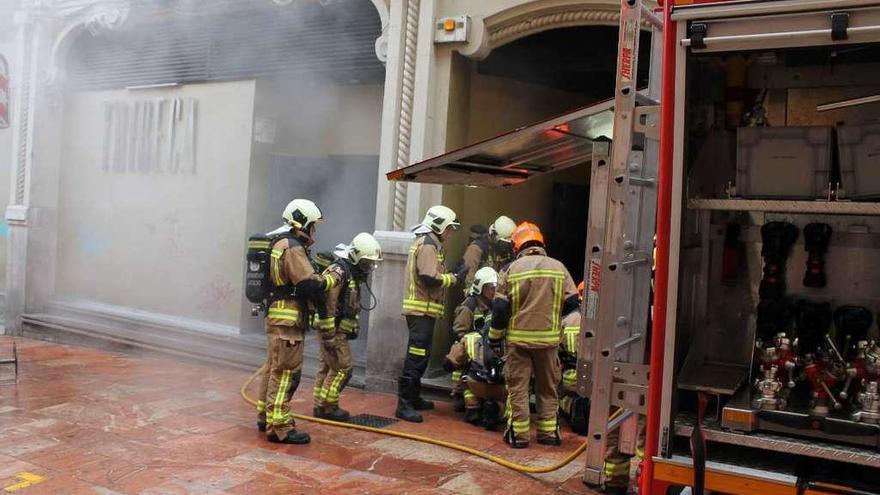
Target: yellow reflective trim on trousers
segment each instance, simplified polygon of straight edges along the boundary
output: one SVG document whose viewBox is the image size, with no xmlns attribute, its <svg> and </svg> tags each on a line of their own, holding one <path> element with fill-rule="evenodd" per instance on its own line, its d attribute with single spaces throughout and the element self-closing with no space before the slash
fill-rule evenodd
<svg viewBox="0 0 880 495">
<path fill-rule="evenodd" d="M 451 377 L 451 381 L 455 383 L 460 381 L 462 376 L 462 371 L 458 370 L 454 370 L 456 371 L 453 371 Z"/>
<path fill-rule="evenodd" d="M 341 391 L 340 389 L 344 380 L 346 376 L 346 372 L 339 370 L 336 374 L 333 380 L 330 385 L 327 389 L 326 394 L 326 402 L 330 404 L 335 404 L 339 402 L 340 395 Z"/>
<path fill-rule="evenodd" d="M 426 350 L 427 349 L 410 346 L 408 349 L 409 354 L 422 357 L 426 356 Z"/>
<path fill-rule="evenodd" d="M 519 421 L 511 420 L 510 423 L 512 428 L 515 433 L 528 433 L 530 426 L 529 420 L 527 419 Z"/>
<path fill-rule="evenodd" d="M 564 384 L 571 386 L 577 384 L 577 370 L 573 369 L 563 371 L 563 377 L 562 379 Z"/>
<path fill-rule="evenodd" d="M 467 389 L 463 392 L 463 398 L 467 400 L 476 398 L 475 394 L 471 391 L 472 390 Z"/>
<path fill-rule="evenodd" d="M 273 405 L 271 420 L 269 420 L 267 414 L 267 422 L 274 425 L 282 425 L 286 424 L 285 420 L 289 418 L 289 414 L 285 414 L 282 410 L 283 403 L 289 386 L 291 374 L 291 370 L 284 370 L 278 387 Z"/>
<path fill-rule="evenodd" d="M 543 420 L 540 419 L 536 421 L 537 427 L 537 431 L 545 432 L 549 432 L 557 430 L 557 420 L 555 419 Z"/>
<path fill-rule="evenodd" d="M 256 403 L 256 409 L 258 413 L 264 413 L 266 409 L 266 405 L 265 401 L 259 399 Z"/>
<path fill-rule="evenodd" d="M 326 318 L 315 318 L 315 327 L 321 330 L 332 330 L 335 326 L 335 318 L 331 317 Z"/>
<path fill-rule="evenodd" d="M 614 477 L 629 476 L 630 466 L 628 461 L 626 461 L 619 463 L 610 462 L 606 461 L 604 465 L 604 470 L 607 477 Z"/>
<path fill-rule="evenodd" d="M 313 389 L 313 397 L 319 400 L 322 396 L 323 390 L 323 388 L 319 386 L 315 386 Z"/>
<path fill-rule="evenodd" d="M 351 319 L 343 319 L 339 324 L 340 329 L 346 332 L 349 332 L 357 328 L 358 328 L 359 324 L 357 320 Z"/>
</svg>

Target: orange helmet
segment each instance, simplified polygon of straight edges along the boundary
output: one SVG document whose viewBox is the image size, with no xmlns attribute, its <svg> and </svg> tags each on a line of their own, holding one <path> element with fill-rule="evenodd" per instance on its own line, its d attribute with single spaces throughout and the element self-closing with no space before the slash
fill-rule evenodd
<svg viewBox="0 0 880 495">
<path fill-rule="evenodd" d="M 544 238 L 538 226 L 530 222 L 525 221 L 518 225 L 514 230 L 511 237 L 513 244 L 514 251 L 518 253 L 526 243 L 535 242 L 539 243 L 543 246 L 545 243 Z"/>
<path fill-rule="evenodd" d="M 585 283 L 586 282 L 582 281 L 577 286 L 578 293 L 581 299 L 583 299 L 585 292 Z"/>
</svg>

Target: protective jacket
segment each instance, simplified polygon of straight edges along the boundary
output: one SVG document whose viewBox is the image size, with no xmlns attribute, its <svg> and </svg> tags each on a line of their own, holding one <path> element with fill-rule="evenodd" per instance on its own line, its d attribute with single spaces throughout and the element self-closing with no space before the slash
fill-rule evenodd
<svg viewBox="0 0 880 495">
<path fill-rule="evenodd" d="M 327 318 L 317 318 L 315 325 L 319 330 L 335 329 L 346 334 L 356 334 L 359 327 L 360 301 L 360 287 L 355 275 L 355 268 L 346 259 L 338 259 L 329 266 L 322 274 L 326 281 L 327 299 Z"/>
<path fill-rule="evenodd" d="M 539 349 L 557 347 L 560 343 L 562 328 L 562 310 L 564 301 L 576 296 L 577 288 L 570 274 L 562 263 L 548 256 L 542 247 L 531 247 L 522 251 L 506 271 L 500 274 L 494 306 L 500 305 L 507 308 L 505 317 L 496 318 L 494 315 L 488 337 L 492 340 L 499 340 L 505 337 L 508 346 L 532 349 Z"/>
<path fill-rule="evenodd" d="M 279 299 L 270 304 L 267 317 L 267 324 L 271 326 L 292 327 L 298 329 L 300 334 L 306 329 L 309 323 L 309 314 L 313 309 L 306 300 L 310 298 L 309 292 L 320 292 L 323 288 L 324 278 L 315 272 L 315 268 L 310 260 L 308 248 L 297 240 L 289 237 L 282 237 L 273 243 L 271 252 L 270 269 L 271 281 L 275 287 L 296 286 L 302 297 Z"/>
<path fill-rule="evenodd" d="M 491 319 L 491 304 L 481 295 L 470 295 L 455 309 L 455 316 L 452 327 L 457 339 L 461 339 L 466 333 L 475 331 L 479 332 Z"/>
<path fill-rule="evenodd" d="M 456 283 L 456 276 L 451 273 L 446 273 L 443 265 L 444 259 L 441 242 L 434 232 L 417 236 L 410 248 L 405 277 L 405 290 L 403 302 L 403 314 L 407 316 L 426 316 L 436 318 L 442 317 L 444 313 L 445 289 Z"/>
<path fill-rule="evenodd" d="M 503 378 L 500 372 L 499 363 L 486 338 L 478 332 L 471 332 L 464 335 L 462 339 L 453 345 L 446 357 L 452 367 L 465 369 L 469 379 L 489 383 L 501 383 Z"/>
<path fill-rule="evenodd" d="M 497 271 L 500 271 L 502 267 L 510 262 L 513 258 L 511 249 L 502 249 L 499 245 L 492 243 L 490 238 L 486 234 L 472 241 L 467 247 L 462 258 L 462 262 L 468 269 L 464 287 L 469 287 L 473 280 L 475 273 L 480 267 L 487 266 L 491 267 Z"/>
<path fill-rule="evenodd" d="M 562 383 L 565 389 L 575 390 L 577 385 L 577 365 L 578 351 L 577 346 L 581 322 L 581 314 L 580 310 L 575 310 L 564 316 L 562 320 L 563 330 L 559 353 L 562 366 Z"/>
</svg>

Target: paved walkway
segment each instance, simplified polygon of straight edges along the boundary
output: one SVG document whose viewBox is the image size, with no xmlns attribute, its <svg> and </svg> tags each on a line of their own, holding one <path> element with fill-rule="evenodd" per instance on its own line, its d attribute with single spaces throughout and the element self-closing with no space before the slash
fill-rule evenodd
<svg viewBox="0 0 880 495">
<path fill-rule="evenodd" d="M 248 373 L 163 359 L 141 357 L 16 338 L 19 349 L 19 384 L 0 386 L 0 491 L 24 494 L 310 494 L 487 494 L 592 493 L 580 483 L 581 458 L 557 472 L 529 477 L 455 451 L 391 437 L 300 422 L 299 427 L 313 435 L 310 446 L 270 445 L 255 428 L 253 409 L 239 398 L 238 390 Z M 420 425 L 395 423 L 388 428 L 434 436 L 468 445 L 523 463 L 546 464 L 562 458 L 583 440 L 566 432 L 561 449 L 534 445 L 526 451 L 514 451 L 502 443 L 500 435 L 464 424 L 444 402 Z M 346 390 L 342 405 L 353 412 L 393 417 L 395 396 Z M 311 412 L 311 381 L 305 381 L 294 398 L 296 412 Z"/>
</svg>

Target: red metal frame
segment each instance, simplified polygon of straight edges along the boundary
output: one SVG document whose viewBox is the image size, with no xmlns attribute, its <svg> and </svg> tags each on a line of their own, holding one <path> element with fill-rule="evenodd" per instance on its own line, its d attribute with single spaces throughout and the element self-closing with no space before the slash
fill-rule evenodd
<svg viewBox="0 0 880 495">
<path fill-rule="evenodd" d="M 665 487 L 658 483 L 656 487 L 664 492 L 654 492 L 653 457 L 658 454 L 660 414 L 663 377 L 669 268 L 668 264 L 671 226 L 673 159 L 674 142 L 675 74 L 677 41 L 676 36 L 676 24 L 671 20 L 672 4 L 667 1 L 664 6 L 664 36 L 662 70 L 662 84 L 659 137 L 660 141 L 658 173 L 658 207 L 657 212 L 654 302 L 651 344 L 645 453 L 640 490 L 641 494 L 658 495 L 665 492 Z"/>
</svg>

